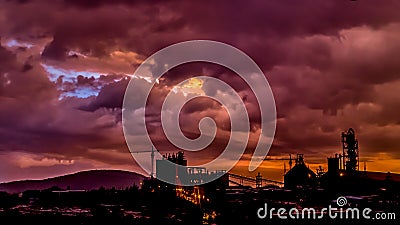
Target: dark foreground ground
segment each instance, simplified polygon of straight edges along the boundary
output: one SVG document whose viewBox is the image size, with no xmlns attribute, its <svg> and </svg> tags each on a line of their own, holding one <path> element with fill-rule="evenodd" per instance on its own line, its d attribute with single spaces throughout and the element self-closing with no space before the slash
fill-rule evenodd
<svg viewBox="0 0 400 225">
<path fill-rule="evenodd" d="M 104 224 L 158 224 L 216 224 L 220 225 L 227 224 L 321 224 L 400 224 L 399 196 L 397 192 L 388 193 L 384 192 L 373 194 L 356 196 L 347 194 L 348 207 L 356 207 L 361 210 L 368 207 L 374 210 L 370 213 L 371 219 L 354 218 L 350 219 L 341 218 L 336 210 L 337 218 L 332 220 L 326 213 L 322 219 L 303 219 L 300 214 L 298 219 L 279 219 L 275 211 L 271 219 L 269 214 L 263 219 L 258 218 L 257 211 L 267 204 L 269 210 L 273 208 L 284 208 L 288 211 L 292 208 L 303 209 L 309 207 L 316 208 L 318 217 L 321 208 L 330 206 L 337 207 L 336 199 L 339 193 L 330 193 L 324 190 L 290 191 L 278 188 L 255 189 L 251 188 L 229 188 L 222 190 L 217 189 L 204 191 L 185 189 L 186 196 L 178 196 L 175 188 L 159 188 L 142 189 L 135 186 L 123 190 L 109 189 L 101 189 L 89 191 L 65 191 L 55 187 L 42 191 L 27 191 L 17 194 L 0 193 L 0 224 L 36 225 L 41 224 L 93 225 Z M 394 213 L 395 218 L 378 219 L 374 219 L 377 213 Z M 198 195 L 194 198 L 194 193 L 203 193 Z M 200 201 L 193 201 L 199 196 Z"/>
</svg>

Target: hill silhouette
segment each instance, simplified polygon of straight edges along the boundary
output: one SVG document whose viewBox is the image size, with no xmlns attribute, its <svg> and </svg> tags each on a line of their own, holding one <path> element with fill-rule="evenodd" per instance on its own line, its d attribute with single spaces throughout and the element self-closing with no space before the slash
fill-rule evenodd
<svg viewBox="0 0 400 225">
<path fill-rule="evenodd" d="M 16 181 L 4 183 L 0 183 L 0 191 L 4 191 L 10 193 L 17 193 L 22 192 L 28 190 L 42 190 L 47 189 L 54 186 L 58 186 L 62 189 L 67 189 L 68 187 L 72 190 L 90 190 L 97 189 L 101 187 L 110 188 L 114 187 L 117 188 L 123 188 L 131 186 L 135 184 L 139 185 L 144 178 L 144 176 L 140 174 L 134 172 L 118 170 L 91 170 L 87 171 L 83 171 L 72 174 L 65 175 L 41 180 L 26 180 Z"/>
</svg>

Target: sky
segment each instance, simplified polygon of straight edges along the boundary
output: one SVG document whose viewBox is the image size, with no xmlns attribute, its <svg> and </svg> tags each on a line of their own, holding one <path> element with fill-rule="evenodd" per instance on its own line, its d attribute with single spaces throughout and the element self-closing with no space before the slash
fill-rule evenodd
<svg viewBox="0 0 400 225">
<path fill-rule="evenodd" d="M 275 137 L 269 155 L 275 157 L 288 157 L 288 154 L 303 153 L 312 170 L 320 165 L 325 166 L 326 158 L 341 151 L 340 133 L 350 127 L 354 128 L 359 141 L 361 166 L 366 162 L 367 170 L 400 172 L 400 94 L 400 2 L 387 0 L 378 3 L 372 0 L 352 1 L 281 1 L 277 0 L 223 1 L 198 1 L 88 0 L 0 0 L 0 182 L 24 179 L 40 179 L 88 169 L 121 169 L 142 172 L 130 154 L 124 138 L 121 111 L 124 94 L 129 81 L 147 85 L 153 77 L 133 76 L 136 68 L 150 55 L 167 46 L 183 41 L 200 39 L 220 41 L 236 47 L 250 56 L 264 73 L 271 87 L 275 99 L 277 116 Z M 260 114 L 251 91 L 240 78 L 227 68 L 209 63 L 189 63 L 169 70 L 152 90 L 148 119 L 150 135 L 161 152 L 175 150 L 173 146 L 167 144 L 159 126 L 161 100 L 169 93 L 179 101 L 193 94 L 222 94 L 214 87 L 193 76 L 210 76 L 229 83 L 245 103 L 250 118 L 250 140 L 244 155 L 232 171 L 248 175 L 247 166 L 260 130 Z M 187 153 L 189 164 L 197 165 L 218 155 L 219 149 L 227 143 L 231 120 L 225 110 L 219 103 L 206 98 L 199 98 L 190 102 L 179 112 L 181 128 L 186 136 L 193 138 L 199 135 L 198 123 L 205 115 L 214 118 L 217 128 L 217 135 L 211 146 L 202 153 Z M 265 177 L 282 180 L 284 161 L 266 161 L 254 172 L 262 172 Z"/>
</svg>

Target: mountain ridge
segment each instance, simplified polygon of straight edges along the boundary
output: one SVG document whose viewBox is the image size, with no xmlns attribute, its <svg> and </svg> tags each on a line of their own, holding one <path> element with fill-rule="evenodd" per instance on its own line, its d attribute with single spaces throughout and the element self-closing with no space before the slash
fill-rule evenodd
<svg viewBox="0 0 400 225">
<path fill-rule="evenodd" d="M 87 170 L 85 171 L 81 171 L 74 173 L 42 179 L 29 180 L 23 180 L 0 183 L 0 191 L 4 191 L 10 193 L 17 193 L 29 190 L 42 190 L 57 186 L 63 189 L 88 190 L 97 189 L 101 187 L 108 188 L 125 188 L 134 185 L 139 185 L 141 181 L 146 177 L 135 172 L 120 170 Z"/>
</svg>

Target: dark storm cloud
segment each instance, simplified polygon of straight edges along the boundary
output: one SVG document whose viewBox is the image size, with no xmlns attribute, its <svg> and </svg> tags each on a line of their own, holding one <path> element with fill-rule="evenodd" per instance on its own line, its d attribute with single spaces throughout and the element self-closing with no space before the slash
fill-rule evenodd
<svg viewBox="0 0 400 225">
<path fill-rule="evenodd" d="M 0 65 L 0 72 L 2 72 L 3 73 L 15 68 L 16 66 L 16 55 L 2 46 L 0 46 L 0 59 L 2 63 Z"/>
<path fill-rule="evenodd" d="M 200 97 L 195 99 L 194 99 L 186 103 L 182 109 L 182 113 L 189 114 L 191 113 L 205 111 L 209 109 L 217 110 L 217 111 L 221 110 L 221 104 L 218 103 L 218 102 L 210 100 L 206 97 Z"/>
<path fill-rule="evenodd" d="M 132 6 L 140 4 L 146 4 L 149 2 L 145 0 L 64 0 L 65 4 L 69 6 L 74 6 L 81 7 L 86 9 L 90 9 L 95 8 L 106 5 L 119 5 L 119 4 L 123 5 Z M 151 2 L 153 3 L 160 2 L 160 0 L 155 0 Z"/>
<path fill-rule="evenodd" d="M 0 154 L 7 154 L 15 151 L 30 152 L 36 154 L 48 154 L 71 159 L 85 157 L 89 155 L 90 159 L 113 164 L 129 164 L 133 162 L 127 152 L 119 122 L 120 112 L 112 111 L 99 111 L 95 113 L 90 113 L 79 110 L 81 106 L 90 104 L 92 99 L 65 98 L 59 101 L 60 93 L 57 89 L 56 84 L 50 81 L 46 73 L 37 60 L 32 60 L 28 63 L 19 61 L 15 54 L 0 45 L 0 55 L 1 59 L 0 70 L 0 110 L 1 114 L 0 121 Z M 103 154 L 94 154 L 92 149 L 116 149 L 116 155 L 120 153 L 125 156 L 109 160 L 114 156 Z M 91 79 L 78 78 L 80 85 L 86 85 Z M 107 154 L 107 150 L 102 150 Z"/>
<path fill-rule="evenodd" d="M 90 104 L 86 106 L 82 106 L 81 109 L 90 111 L 94 111 L 100 108 L 112 108 L 110 109 L 118 108 L 122 108 L 123 100 L 126 88 L 130 80 L 131 79 L 125 78 L 124 78 L 119 81 L 107 84 L 103 86 L 98 95 Z"/>
<path fill-rule="evenodd" d="M 293 1 L 247 1 L 244 8 L 241 1 L 234 1 L 227 4 L 222 1 L 214 1 L 210 4 L 188 2 L 162 1 L 154 3 L 150 6 L 143 1 L 122 1 L 126 3 L 121 5 L 121 1 L 55 1 L 48 2 L 42 1 L 22 5 L 8 4 L 10 9 L 5 12 L 8 18 L 13 19 L 7 26 L 9 31 L 23 35 L 27 30 L 36 33 L 40 31 L 54 37 L 53 42 L 47 46 L 44 55 L 53 56 L 57 59 L 62 59 L 66 49 L 78 48 L 85 52 L 99 56 L 107 53 L 107 48 L 114 46 L 124 46 L 147 55 L 169 44 L 184 40 L 199 38 L 206 38 L 220 40 L 240 47 L 261 62 L 275 63 L 285 58 L 285 54 L 279 53 L 279 49 L 273 47 L 275 42 L 294 36 L 303 36 L 315 34 L 339 35 L 339 30 L 367 24 L 374 27 L 379 27 L 389 23 L 399 21 L 399 16 L 395 7 L 387 7 L 399 5 L 395 1 L 377 5 L 372 1 L 364 1 L 360 4 L 349 1 L 323 2 L 307 1 L 303 2 Z M 275 57 L 261 57 L 260 53 L 273 50 Z M 90 9 L 80 13 L 80 7 L 70 9 L 69 5 L 85 6 Z M 15 18 L 11 15 L 17 8 L 23 17 Z"/>
<path fill-rule="evenodd" d="M 9 99 L 11 102 L 15 99 L 20 99 L 32 101 L 36 103 L 43 101 L 47 101 L 57 95 L 57 93 L 54 89 L 54 84 L 49 81 L 47 76 L 41 68 L 40 66 L 36 66 L 26 63 L 22 63 L 18 61 L 16 55 L 2 46 L 0 46 L 0 58 L 1 62 L 0 69 L 1 76 L 0 97 Z"/>
<path fill-rule="evenodd" d="M 31 43 L 33 47 L 22 46 L 6 47 L 4 40 L 0 49 L 0 148 L 3 153 L 15 149 L 41 154 L 55 153 L 66 157 L 100 161 L 112 164 L 129 164 L 130 157 L 121 157 L 117 154 L 126 151 L 120 123 L 120 110 L 127 81 L 122 73 L 132 73 L 141 60 L 165 46 L 182 41 L 196 39 L 211 39 L 234 45 L 242 50 L 255 60 L 266 74 L 274 93 L 277 106 L 278 120 L 277 133 L 271 154 L 277 155 L 300 150 L 314 155 L 334 153 L 340 146 L 339 139 L 340 132 L 350 126 L 355 127 L 365 154 L 381 151 L 398 157 L 399 124 L 398 111 L 399 100 L 397 90 L 399 86 L 400 68 L 398 63 L 400 48 L 400 3 L 394 0 L 377 3 L 373 1 L 240 1 L 217 1 L 203 2 L 176 1 L 84 0 L 57 0 L 53 1 L 33 0 L 29 1 L 2 1 L 0 9 L 0 35 L 5 41 L 16 40 L 22 43 Z M 167 73 L 153 93 L 153 98 L 156 106 L 175 84 L 194 75 L 208 75 L 227 81 L 237 91 L 249 110 L 253 133 L 259 129 L 259 113 L 254 97 L 248 87 L 229 71 L 218 66 L 198 64 L 177 68 Z M 182 123 L 186 124 L 185 128 L 196 127 L 197 121 L 206 115 L 220 120 L 219 125 L 223 132 L 228 120 L 213 102 L 197 100 L 182 111 Z M 43 63 L 68 70 L 83 71 L 102 71 L 109 66 L 114 68 L 98 73 L 105 75 L 95 78 L 76 75 L 75 81 L 50 81 L 48 73 L 41 68 Z M 72 92 L 81 87 L 93 87 L 99 94 L 90 98 L 60 97 L 63 92 Z M 152 108 L 148 119 L 157 126 L 160 114 Z M 157 129 L 152 129 L 153 136 L 162 143 L 162 136 Z M 227 140 L 215 141 L 216 147 Z M 138 79 L 145 87 L 147 81 Z M 190 135 L 196 137 L 197 128 Z"/>
<path fill-rule="evenodd" d="M 65 47 L 63 45 L 59 40 L 58 38 L 53 38 L 55 39 L 51 42 L 45 47 L 43 52 L 42 55 L 43 58 L 47 58 L 57 60 L 64 60 L 67 58 L 68 54 L 68 49 Z"/>
</svg>

